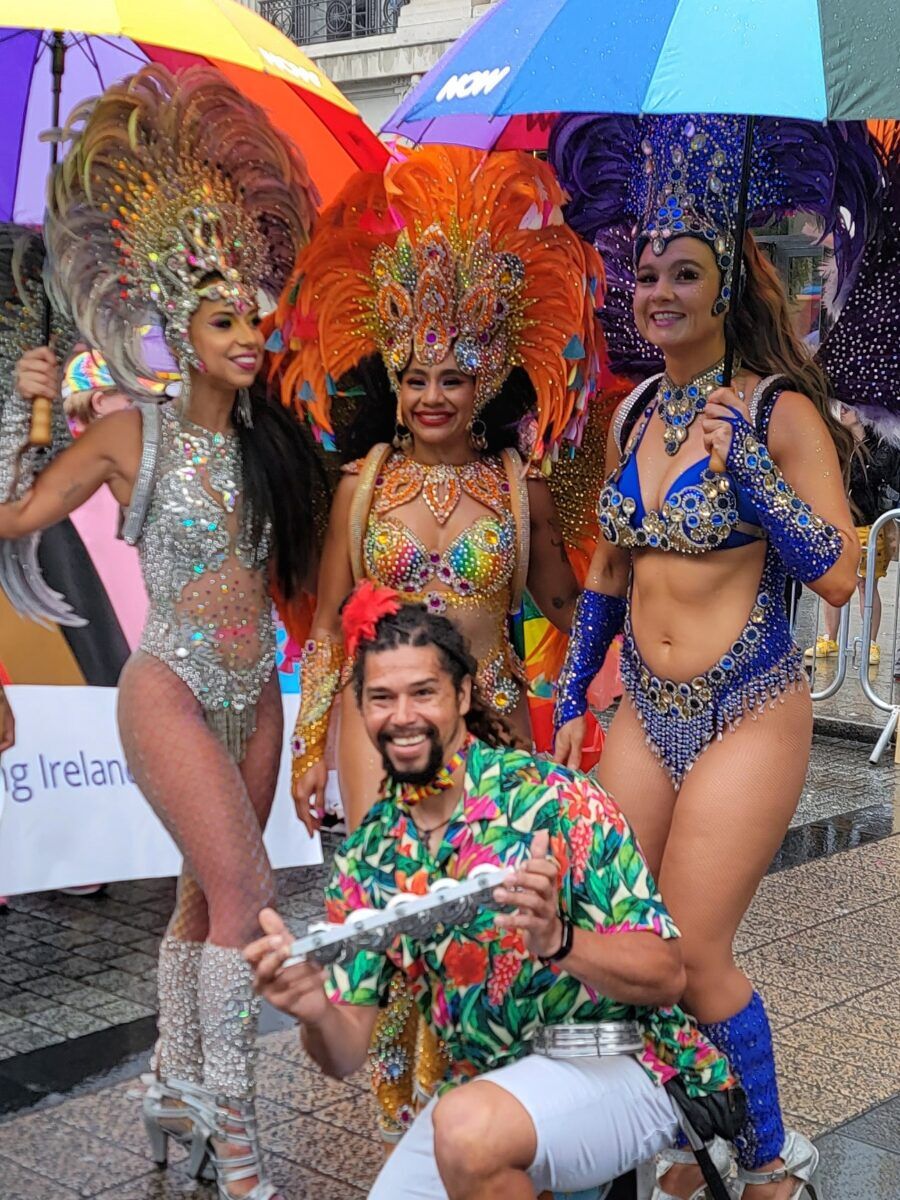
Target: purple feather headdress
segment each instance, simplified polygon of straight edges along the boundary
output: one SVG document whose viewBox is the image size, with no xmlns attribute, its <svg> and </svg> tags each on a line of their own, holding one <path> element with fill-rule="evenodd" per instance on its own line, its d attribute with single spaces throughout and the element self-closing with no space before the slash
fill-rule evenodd
<svg viewBox="0 0 900 1200">
<path fill-rule="evenodd" d="M 836 323 L 823 343 L 816 357 L 828 376 L 836 397 L 855 410 L 864 424 L 895 445 L 900 446 L 900 123 L 893 123 L 884 141 L 886 188 L 879 227 L 866 249 L 852 288 Z"/>
<path fill-rule="evenodd" d="M 639 254 L 648 241 L 660 255 L 673 237 L 693 236 L 711 245 L 722 273 L 719 311 L 729 306 L 728 273 L 734 251 L 734 229 L 744 123 L 741 117 L 710 114 L 649 117 L 614 115 L 570 115 L 557 121 L 550 139 L 550 159 L 571 198 L 565 212 L 569 225 L 599 248 L 622 295 L 633 281 L 633 257 L 630 265 L 620 251 L 626 242 Z M 838 305 L 846 298 L 865 248 L 874 230 L 882 179 L 878 154 L 864 122 L 818 123 L 762 117 L 756 122 L 749 194 L 750 225 L 801 211 L 822 218 L 824 236 L 832 236 L 835 250 Z M 629 332 L 625 348 L 616 343 L 623 333 L 624 313 L 615 308 L 609 323 L 601 310 L 613 365 L 634 359 L 636 331 Z"/>
<path fill-rule="evenodd" d="M 602 231 L 596 238 L 596 246 L 602 256 L 606 281 L 603 305 L 598 314 L 605 335 L 611 370 L 616 374 L 631 379 L 642 380 L 665 369 L 661 351 L 640 335 L 635 322 L 633 310 L 633 296 L 635 284 L 635 273 L 633 259 L 634 240 L 630 229 L 620 225 Z"/>
</svg>

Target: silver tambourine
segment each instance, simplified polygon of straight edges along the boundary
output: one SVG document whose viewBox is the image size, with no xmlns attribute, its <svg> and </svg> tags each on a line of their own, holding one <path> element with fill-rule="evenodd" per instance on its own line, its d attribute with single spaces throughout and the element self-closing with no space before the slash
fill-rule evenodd
<svg viewBox="0 0 900 1200">
<path fill-rule="evenodd" d="M 643 1037 L 636 1021 L 617 1021 L 572 1023 L 542 1026 L 536 1032 L 531 1043 L 532 1052 L 548 1057 L 561 1059 L 633 1054 L 641 1052 L 644 1047 Z"/>
<path fill-rule="evenodd" d="M 361 908 L 350 913 L 343 924 L 315 921 L 310 923 L 305 934 L 295 940 L 285 966 L 311 958 L 322 965 L 345 961 L 361 950 L 384 953 L 400 934 L 423 938 L 441 925 L 463 924 L 474 917 L 480 907 L 499 908 L 493 897 L 494 890 L 508 879 L 508 869 L 482 864 L 474 868 L 465 880 L 440 879 L 433 883 L 426 894 L 400 893 L 392 897 L 384 909 Z"/>
</svg>

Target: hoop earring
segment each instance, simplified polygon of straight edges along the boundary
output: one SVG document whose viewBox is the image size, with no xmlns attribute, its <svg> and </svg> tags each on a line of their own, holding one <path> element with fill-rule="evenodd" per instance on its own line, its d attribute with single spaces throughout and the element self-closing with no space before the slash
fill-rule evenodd
<svg viewBox="0 0 900 1200">
<path fill-rule="evenodd" d="M 411 431 L 406 426 L 399 422 L 395 423 L 395 433 L 392 441 L 392 445 L 395 450 L 400 450 L 409 444 L 412 439 Z"/>
<path fill-rule="evenodd" d="M 241 388 L 238 393 L 235 414 L 236 419 L 248 429 L 253 429 L 253 423 L 252 404 L 249 389 L 245 388 Z"/>
<path fill-rule="evenodd" d="M 395 418 L 395 431 L 392 443 L 394 450 L 400 450 L 409 444 L 412 438 L 411 430 L 403 423 L 402 411 L 399 396 L 398 394 Z"/>
<path fill-rule="evenodd" d="M 487 447 L 487 431 L 485 423 L 481 418 L 477 417 L 469 421 L 468 429 L 470 441 L 473 448 L 479 451 L 484 451 Z"/>
</svg>

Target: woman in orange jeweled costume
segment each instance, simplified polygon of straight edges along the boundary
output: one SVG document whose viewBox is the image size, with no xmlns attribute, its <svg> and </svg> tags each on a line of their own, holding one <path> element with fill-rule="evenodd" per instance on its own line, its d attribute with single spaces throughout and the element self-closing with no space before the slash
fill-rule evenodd
<svg viewBox="0 0 900 1200">
<path fill-rule="evenodd" d="M 457 620 L 480 664 L 478 683 L 487 702 L 508 720 L 513 736 L 528 745 L 531 735 L 521 665 L 510 642 L 509 615 L 519 610 L 524 589 L 557 628 L 567 633 L 578 592 L 555 508 L 540 468 L 585 410 L 598 378 L 599 352 L 592 315 L 603 274 L 599 258 L 560 223 L 561 192 L 547 166 L 522 153 L 483 157 L 467 149 L 430 147 L 389 165 L 384 175 L 358 175 L 322 218 L 317 234 L 298 260 L 294 284 L 282 302 L 274 345 L 282 344 L 283 392 L 326 437 L 335 436 L 348 461 L 334 500 L 322 557 L 316 610 L 301 659 L 301 708 L 294 740 L 294 793 L 300 816 L 313 828 L 326 777 L 324 746 L 334 702 L 340 693 L 338 760 L 341 795 L 351 828 L 358 824 L 376 797 L 383 766 L 365 736 L 358 710 L 343 682 L 339 608 L 357 579 L 368 577 Z M 396 997 L 374 1043 L 376 1087 L 386 1111 L 385 1133 L 398 1137 L 412 1114 L 408 1085 L 413 1048 L 393 1036 L 404 1026 L 413 1037 L 406 995 Z M 444 1065 L 436 1047 L 425 1047 L 433 1078 L 439 1078 Z M 355 406 L 356 415 L 342 431 L 341 413 Z"/>
</svg>

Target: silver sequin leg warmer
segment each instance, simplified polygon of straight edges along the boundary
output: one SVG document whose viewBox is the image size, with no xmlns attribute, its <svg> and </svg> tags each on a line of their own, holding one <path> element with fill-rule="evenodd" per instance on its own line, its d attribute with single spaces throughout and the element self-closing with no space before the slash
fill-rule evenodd
<svg viewBox="0 0 900 1200">
<path fill-rule="evenodd" d="M 204 1086 L 209 1093 L 237 1101 L 252 1100 L 255 1091 L 256 1041 L 260 1002 L 253 990 L 251 970 L 239 950 L 206 943 L 202 951 L 199 986 L 200 1016 L 204 1062 Z"/>
<path fill-rule="evenodd" d="M 167 934 L 162 941 L 159 953 L 158 986 L 159 1000 L 159 1055 L 158 1072 L 161 1080 L 175 1080 L 203 1084 L 203 1065 L 198 992 L 203 943 L 182 940 Z"/>
</svg>

